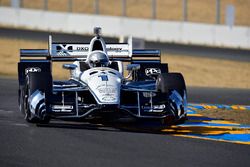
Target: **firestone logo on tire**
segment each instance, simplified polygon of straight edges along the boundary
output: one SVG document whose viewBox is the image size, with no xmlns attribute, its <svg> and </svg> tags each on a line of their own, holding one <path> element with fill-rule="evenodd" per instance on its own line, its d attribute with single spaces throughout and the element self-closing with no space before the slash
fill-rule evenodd
<svg viewBox="0 0 250 167">
<path fill-rule="evenodd" d="M 145 74 L 148 76 L 152 75 L 156 75 L 161 74 L 161 70 L 158 68 L 146 68 L 145 70 Z"/>
</svg>

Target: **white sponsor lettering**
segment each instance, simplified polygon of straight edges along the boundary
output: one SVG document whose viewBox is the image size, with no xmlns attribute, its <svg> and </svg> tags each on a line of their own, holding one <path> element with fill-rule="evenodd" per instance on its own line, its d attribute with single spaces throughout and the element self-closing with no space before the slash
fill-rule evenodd
<svg viewBox="0 0 250 167">
<path fill-rule="evenodd" d="M 148 76 L 152 75 L 156 75 L 161 74 L 161 70 L 158 68 L 146 68 L 145 70 L 145 74 Z"/>
<path fill-rule="evenodd" d="M 52 108 L 54 112 L 71 112 L 73 110 L 73 106 L 69 105 L 53 105 Z"/>
<path fill-rule="evenodd" d="M 31 68 L 26 68 L 25 70 L 25 74 L 32 73 L 42 72 L 40 71 L 42 70 L 38 67 L 29 67 Z"/>
<path fill-rule="evenodd" d="M 88 51 L 90 49 L 87 47 L 76 47 L 76 50 L 79 51 Z"/>
</svg>

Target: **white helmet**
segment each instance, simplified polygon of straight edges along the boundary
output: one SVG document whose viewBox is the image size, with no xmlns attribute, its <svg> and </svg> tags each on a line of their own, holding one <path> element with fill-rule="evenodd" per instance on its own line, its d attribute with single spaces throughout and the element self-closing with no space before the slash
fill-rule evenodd
<svg viewBox="0 0 250 167">
<path fill-rule="evenodd" d="M 98 51 L 94 51 L 89 54 L 87 61 L 88 65 L 92 68 L 93 67 L 107 67 L 109 65 L 109 61 L 108 57 L 105 52 L 97 50 Z"/>
</svg>

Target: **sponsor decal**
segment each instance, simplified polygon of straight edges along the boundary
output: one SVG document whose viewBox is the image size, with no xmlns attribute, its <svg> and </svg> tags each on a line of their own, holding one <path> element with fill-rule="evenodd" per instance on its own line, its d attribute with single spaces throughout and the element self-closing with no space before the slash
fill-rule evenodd
<svg viewBox="0 0 250 167">
<path fill-rule="evenodd" d="M 73 46 L 69 45 L 63 45 L 65 44 L 56 46 L 57 55 L 66 56 L 70 55 L 69 54 L 69 52 L 73 52 Z"/>
<path fill-rule="evenodd" d="M 100 77 L 102 81 L 108 81 L 108 76 L 106 75 L 101 75 L 97 76 Z"/>
<path fill-rule="evenodd" d="M 145 70 L 145 74 L 148 76 L 152 75 L 156 75 L 161 74 L 161 70 L 158 68 L 146 68 Z"/>
<path fill-rule="evenodd" d="M 106 48 L 108 50 L 106 51 L 111 51 L 122 52 L 122 48 L 119 48 L 110 47 Z"/>
<path fill-rule="evenodd" d="M 156 93 L 150 92 L 143 92 L 143 96 L 147 98 L 151 97 L 155 97 L 156 95 Z"/>
<path fill-rule="evenodd" d="M 117 92 L 115 88 L 111 88 L 103 87 L 105 88 L 100 88 L 98 89 L 99 93 L 107 95 L 114 94 Z"/>
<path fill-rule="evenodd" d="M 41 68 L 37 67 L 29 67 L 31 68 L 26 68 L 25 70 L 25 74 L 32 73 L 34 73 L 41 72 Z"/>
<path fill-rule="evenodd" d="M 142 109 L 146 112 L 153 112 L 158 113 L 163 112 L 166 107 L 164 104 L 162 105 L 158 105 L 146 106 L 142 106 Z"/>
<path fill-rule="evenodd" d="M 87 47 L 76 47 L 76 50 L 79 51 L 88 51 L 90 49 Z"/>
<path fill-rule="evenodd" d="M 69 105 L 53 105 L 52 108 L 54 112 L 71 112 L 73 110 L 73 106 Z"/>
<path fill-rule="evenodd" d="M 102 100 L 106 102 L 111 102 L 116 100 L 116 98 L 111 96 L 106 96 L 108 97 L 103 97 Z"/>
</svg>

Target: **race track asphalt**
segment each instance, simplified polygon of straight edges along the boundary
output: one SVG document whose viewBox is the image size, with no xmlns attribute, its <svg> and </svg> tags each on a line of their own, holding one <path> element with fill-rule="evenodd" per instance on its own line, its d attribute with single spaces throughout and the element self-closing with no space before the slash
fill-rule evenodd
<svg viewBox="0 0 250 167">
<path fill-rule="evenodd" d="M 68 122 L 52 121 L 51 125 L 47 126 L 39 126 L 26 123 L 23 119 L 22 114 L 18 111 L 17 102 L 17 80 L 2 78 L 0 80 L 0 166 L 5 167 L 14 167 L 21 166 L 25 167 L 42 166 L 53 167 L 58 166 L 62 167 L 87 166 L 96 167 L 94 166 L 107 167 L 126 167 L 130 166 L 143 167 L 153 166 L 162 167 L 170 166 L 187 167 L 198 167 L 225 166 L 229 167 L 250 166 L 249 152 L 250 154 L 250 145 L 245 145 L 186 138 L 178 137 L 167 134 L 149 133 L 139 131 L 130 131 L 108 126 L 77 122 Z M 190 102 L 202 102 L 206 103 L 223 102 L 230 104 L 241 103 L 246 104 L 245 98 L 249 97 L 249 90 L 240 90 L 200 88 L 189 88 L 189 96 Z"/>
</svg>

